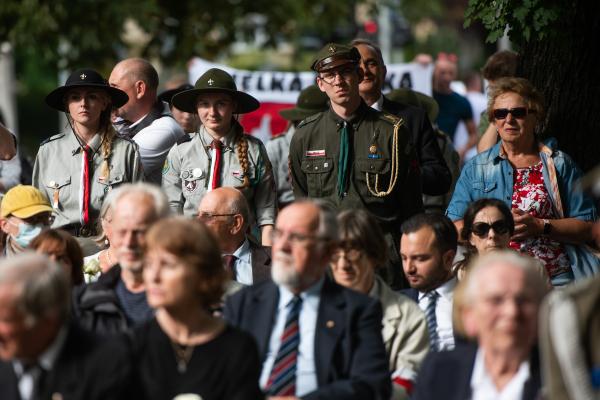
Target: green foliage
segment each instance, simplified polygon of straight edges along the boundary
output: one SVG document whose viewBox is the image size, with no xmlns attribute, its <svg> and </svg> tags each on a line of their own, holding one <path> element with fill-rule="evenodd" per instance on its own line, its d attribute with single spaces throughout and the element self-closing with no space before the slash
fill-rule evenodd
<svg viewBox="0 0 600 400">
<path fill-rule="evenodd" d="M 569 6 L 568 2 L 555 0 L 470 0 L 465 15 L 464 27 L 468 27 L 476 20 L 480 20 L 488 31 L 487 42 L 495 42 L 502 36 L 508 26 L 508 35 L 513 43 L 520 45 L 531 40 L 540 40 L 556 34 L 556 24 L 560 17 L 565 18 L 569 12 Z"/>
</svg>

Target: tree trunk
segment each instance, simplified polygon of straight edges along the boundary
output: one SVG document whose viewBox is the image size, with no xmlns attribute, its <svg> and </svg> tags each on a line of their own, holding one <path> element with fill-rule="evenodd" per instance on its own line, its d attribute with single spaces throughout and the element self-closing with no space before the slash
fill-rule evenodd
<svg viewBox="0 0 600 400">
<path fill-rule="evenodd" d="M 565 8 L 569 9 L 558 23 L 557 36 L 527 43 L 522 48 L 522 74 L 532 82 L 546 97 L 547 114 L 543 126 L 543 137 L 554 137 L 558 139 L 558 148 L 571 156 L 585 172 L 600 163 L 600 53 L 598 43 L 600 36 L 600 1 L 575 1 Z"/>
</svg>

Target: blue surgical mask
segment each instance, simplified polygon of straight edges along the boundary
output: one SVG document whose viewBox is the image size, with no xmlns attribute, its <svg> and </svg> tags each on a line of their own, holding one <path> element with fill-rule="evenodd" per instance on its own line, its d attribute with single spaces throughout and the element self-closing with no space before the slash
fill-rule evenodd
<svg viewBox="0 0 600 400">
<path fill-rule="evenodd" d="M 24 248 L 29 246 L 30 242 L 41 233 L 42 229 L 42 225 L 34 225 L 28 224 L 22 221 L 19 225 L 19 229 L 18 234 L 14 238 L 15 242 L 20 246 Z"/>
</svg>

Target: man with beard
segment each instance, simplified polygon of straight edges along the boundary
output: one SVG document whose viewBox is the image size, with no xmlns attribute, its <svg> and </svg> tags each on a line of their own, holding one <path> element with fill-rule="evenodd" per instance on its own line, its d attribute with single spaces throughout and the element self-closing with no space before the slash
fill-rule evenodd
<svg viewBox="0 0 600 400">
<path fill-rule="evenodd" d="M 430 348 L 434 351 L 449 350 L 453 348 L 455 344 L 452 321 L 453 292 L 457 282 L 452 272 L 452 265 L 456 253 L 458 236 L 455 226 L 446 216 L 439 214 L 419 214 L 406 221 L 402 226 L 402 235 L 400 245 L 404 272 L 412 289 L 403 290 L 403 293 L 418 303 L 420 308 L 425 312 L 430 340 Z"/>
<path fill-rule="evenodd" d="M 334 214 L 315 201 L 301 200 L 283 209 L 277 219 L 273 234 L 273 249 L 272 280 L 243 289 L 228 299 L 225 308 L 225 317 L 232 324 L 252 334 L 257 342 L 263 366 L 260 379 L 261 388 L 273 399 L 284 395 L 288 399 L 306 398 L 323 399 L 389 399 L 391 389 L 385 351 L 380 331 L 382 311 L 378 301 L 336 284 L 325 273 L 337 239 L 337 225 Z"/>
<path fill-rule="evenodd" d="M 168 215 L 169 210 L 167 199 L 160 189 L 148 184 L 139 183 L 124 185 L 117 189 L 111 199 L 112 219 L 112 239 L 111 246 L 117 258 L 117 264 L 104 274 L 96 282 L 74 289 L 74 314 L 84 328 L 98 332 L 105 333 L 121 332 L 152 317 L 152 312 L 146 301 L 145 288 L 142 277 L 143 267 L 143 252 L 146 232 L 155 221 Z"/>
</svg>

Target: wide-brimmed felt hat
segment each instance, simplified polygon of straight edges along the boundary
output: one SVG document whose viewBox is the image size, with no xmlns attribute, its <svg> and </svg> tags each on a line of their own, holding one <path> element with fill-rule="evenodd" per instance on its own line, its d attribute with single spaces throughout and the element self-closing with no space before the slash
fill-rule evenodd
<svg viewBox="0 0 600 400">
<path fill-rule="evenodd" d="M 55 89 L 46 96 L 45 101 L 51 107 L 60 111 L 66 112 L 65 96 L 67 91 L 74 88 L 83 87 L 89 87 L 102 89 L 111 97 L 112 103 L 112 107 L 117 108 L 121 107 L 129 101 L 128 95 L 122 90 L 109 86 L 108 82 L 97 72 L 91 69 L 78 69 L 70 74 L 66 81 L 65 85 Z"/>
<path fill-rule="evenodd" d="M 300 121 L 310 116 L 325 110 L 328 108 L 328 96 L 315 85 L 311 85 L 301 91 L 297 100 L 296 106 L 292 108 L 280 110 L 279 113 L 284 119 L 291 121 Z"/>
<path fill-rule="evenodd" d="M 392 100 L 400 103 L 412 105 L 424 109 L 427 113 L 430 121 L 435 121 L 439 113 L 439 106 L 436 100 L 432 97 L 416 91 L 406 88 L 400 88 L 391 91 L 385 96 Z"/>
<path fill-rule="evenodd" d="M 21 219 L 25 219 L 44 212 L 52 212 L 53 210 L 49 202 L 43 193 L 38 189 L 32 186 L 26 185 L 19 185 L 8 190 L 2 199 L 0 207 L 0 217 L 4 218 L 10 215 L 13 215 Z"/>
<path fill-rule="evenodd" d="M 185 83 L 175 88 L 163 91 L 163 92 L 158 95 L 158 99 L 167 103 L 171 104 L 173 96 L 181 92 L 192 89 L 195 87 L 189 83 Z"/>
<path fill-rule="evenodd" d="M 322 48 L 317 54 L 311 66 L 311 69 L 317 72 L 322 72 L 347 64 L 351 64 L 358 65 L 361 57 L 359 51 L 354 47 L 347 45 L 333 43 L 329 43 Z"/>
<path fill-rule="evenodd" d="M 196 82 L 193 89 L 187 90 L 179 93 L 173 96 L 171 104 L 182 111 L 193 113 L 197 113 L 197 99 L 199 95 L 208 93 L 223 92 L 229 94 L 237 104 L 234 114 L 239 114 L 248 113 L 254 111 L 259 108 L 260 104 L 254 97 L 238 90 L 234 80 L 227 72 L 217 68 L 212 68 L 205 72 Z"/>
</svg>

